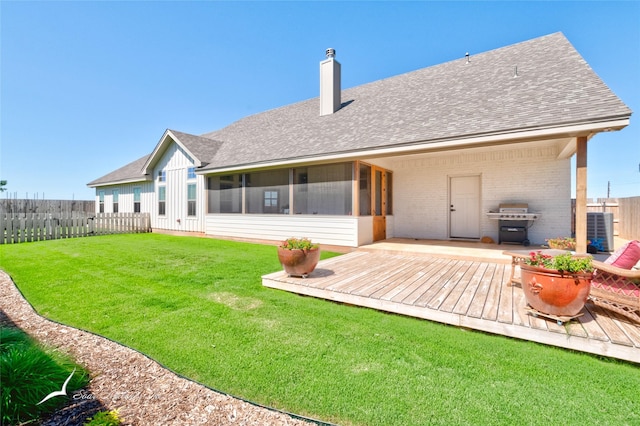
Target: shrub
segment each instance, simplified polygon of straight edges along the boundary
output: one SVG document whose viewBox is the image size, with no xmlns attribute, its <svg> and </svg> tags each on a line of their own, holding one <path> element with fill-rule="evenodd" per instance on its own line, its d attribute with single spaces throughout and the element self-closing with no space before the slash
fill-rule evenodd
<svg viewBox="0 0 640 426">
<path fill-rule="evenodd" d="M 117 426 L 121 424 L 121 419 L 119 416 L 118 410 L 112 410 L 110 411 L 104 411 L 96 413 L 93 417 L 88 419 L 88 422 L 84 423 L 84 426 Z"/>
<path fill-rule="evenodd" d="M 282 242 L 279 247 L 290 250 L 296 249 L 300 249 L 304 251 L 308 251 L 319 247 L 318 243 L 312 243 L 309 238 L 300 238 L 290 237 Z"/>
<path fill-rule="evenodd" d="M 88 383 L 88 376 L 85 370 L 76 365 L 67 358 L 38 344 L 22 331 L 5 327 L 0 327 L 0 381 L 2 385 L 0 400 L 0 407 L 2 424 L 17 424 L 36 420 L 44 414 L 52 412 L 64 402 L 66 398 L 54 397 L 38 405 L 45 396 L 54 391 L 60 391 L 64 382 L 76 367 L 76 371 L 67 386 L 67 394 L 83 387 Z"/>
</svg>

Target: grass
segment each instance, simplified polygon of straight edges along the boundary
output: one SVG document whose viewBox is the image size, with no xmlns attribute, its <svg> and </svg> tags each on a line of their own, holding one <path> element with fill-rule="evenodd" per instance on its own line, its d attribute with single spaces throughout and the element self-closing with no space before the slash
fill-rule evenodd
<svg viewBox="0 0 640 426">
<path fill-rule="evenodd" d="M 55 397 L 39 404 L 50 392 L 59 391 L 65 381 L 73 371 L 73 376 L 69 382 L 66 394 L 71 395 L 73 391 L 84 387 L 88 382 L 88 375 L 84 370 L 69 359 L 54 351 L 40 345 L 19 329 L 2 326 L 0 330 L 0 382 L 2 386 L 0 392 L 1 424 L 5 425 L 29 423 L 37 421 L 41 416 L 52 412 L 68 400 L 62 397 Z"/>
<path fill-rule="evenodd" d="M 635 365 L 526 342 L 304 297 L 261 287 L 261 275 L 280 269 L 275 247 L 208 239 L 148 234 L 135 234 L 61 240 L 0 246 L 0 267 L 11 275 L 22 292 L 43 316 L 98 333 L 143 352 L 181 374 L 228 393 L 283 410 L 344 425 L 511 424 L 545 425 L 550 424 L 640 424 L 640 372 Z"/>
</svg>

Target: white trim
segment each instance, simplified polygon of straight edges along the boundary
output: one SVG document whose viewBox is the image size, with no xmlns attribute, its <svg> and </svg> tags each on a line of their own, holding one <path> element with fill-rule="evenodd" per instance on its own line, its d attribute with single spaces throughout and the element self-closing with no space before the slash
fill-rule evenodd
<svg viewBox="0 0 640 426">
<path fill-rule="evenodd" d="M 138 178 L 133 178 L 135 179 L 125 179 L 116 181 L 112 181 L 101 183 L 92 184 L 88 184 L 86 185 L 90 188 L 95 188 L 125 184 L 139 183 L 143 184 L 146 182 L 150 182 L 153 180 L 149 178 L 142 179 L 142 180 Z"/>
<path fill-rule="evenodd" d="M 160 152 L 167 143 L 167 137 L 170 137 L 173 143 L 176 143 L 179 147 L 183 149 L 188 156 L 196 163 L 201 166 L 202 162 L 171 132 L 171 130 L 167 129 L 154 149 L 154 150 L 148 158 L 142 168 L 142 173 L 148 174 L 149 168 L 153 168 L 157 162 L 156 156 L 163 153 Z"/>
</svg>

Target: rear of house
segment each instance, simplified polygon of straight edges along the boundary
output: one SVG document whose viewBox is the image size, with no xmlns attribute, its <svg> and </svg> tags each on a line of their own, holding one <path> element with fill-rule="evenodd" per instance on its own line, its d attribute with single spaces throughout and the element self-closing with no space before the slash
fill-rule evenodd
<svg viewBox="0 0 640 426">
<path fill-rule="evenodd" d="M 391 237 L 477 240 L 486 235 L 498 241 L 498 225 L 486 213 L 507 202 L 525 203 L 540 216 L 529 230 L 529 239 L 540 244 L 545 238 L 571 234 L 571 161 L 579 138 L 588 140 L 599 132 L 618 130 L 628 125 L 631 112 L 589 67 L 562 34 L 558 33 L 345 90 L 340 87 L 341 67 L 332 48 L 320 65 L 320 97 L 247 117 L 224 128 L 199 136 L 168 129 L 149 155 L 88 184 L 96 189 L 97 206 L 105 211 L 143 211 L 151 213 L 153 228 L 198 232 L 224 237 L 277 240 L 292 236 L 307 236 L 320 243 L 356 246 Z"/>
</svg>

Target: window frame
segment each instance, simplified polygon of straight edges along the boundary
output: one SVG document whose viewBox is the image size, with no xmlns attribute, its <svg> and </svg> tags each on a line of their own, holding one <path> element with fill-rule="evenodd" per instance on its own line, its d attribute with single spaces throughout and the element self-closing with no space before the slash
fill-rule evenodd
<svg viewBox="0 0 640 426">
<path fill-rule="evenodd" d="M 166 186 L 162 185 L 163 186 L 158 186 L 158 216 L 166 216 Z"/>
<path fill-rule="evenodd" d="M 105 195 L 106 191 L 102 190 L 99 190 L 98 192 L 99 204 L 99 213 L 104 213 L 104 207 Z"/>
<path fill-rule="evenodd" d="M 133 212 L 136 213 L 141 213 L 141 187 L 137 186 L 139 187 L 133 187 L 132 191 L 133 193 Z"/>
<path fill-rule="evenodd" d="M 197 215 L 197 187 L 196 183 L 189 183 L 187 186 L 187 216 L 193 217 Z M 193 198 L 192 195 L 191 188 L 193 188 Z"/>
</svg>

